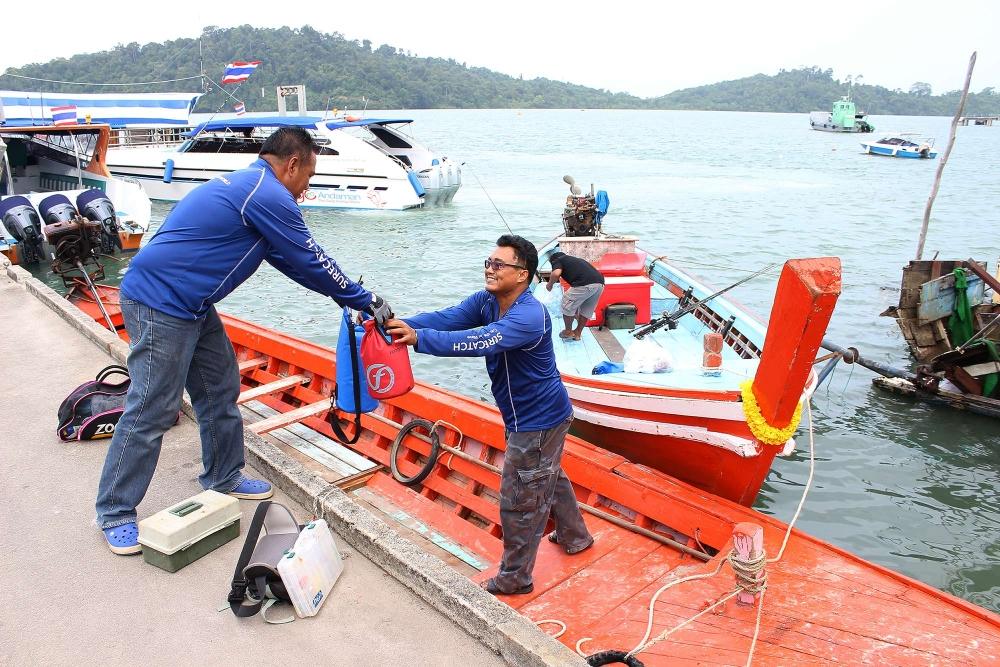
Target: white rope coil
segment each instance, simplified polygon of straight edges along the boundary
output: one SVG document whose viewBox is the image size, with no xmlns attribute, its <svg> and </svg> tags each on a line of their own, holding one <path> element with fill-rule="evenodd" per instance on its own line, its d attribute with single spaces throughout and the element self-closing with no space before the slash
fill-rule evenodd
<svg viewBox="0 0 1000 667">
<path fill-rule="evenodd" d="M 534 622 L 538 626 L 545 624 L 555 624 L 560 626 L 561 628 L 557 634 L 551 635 L 554 638 L 558 638 L 567 631 L 567 627 L 565 623 L 557 619 L 545 619 Z"/>
</svg>

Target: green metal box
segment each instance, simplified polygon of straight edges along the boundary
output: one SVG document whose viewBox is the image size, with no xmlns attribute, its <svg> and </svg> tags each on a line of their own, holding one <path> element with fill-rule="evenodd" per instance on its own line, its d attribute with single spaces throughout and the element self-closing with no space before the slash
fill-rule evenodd
<svg viewBox="0 0 1000 667">
<path fill-rule="evenodd" d="M 241 512 L 236 498 L 213 491 L 206 491 L 139 522 L 139 542 L 142 546 L 143 557 L 146 562 L 169 572 L 175 572 L 231 540 L 239 536 Z"/>
<path fill-rule="evenodd" d="M 633 304 L 610 304 L 605 309 L 604 325 L 609 329 L 615 330 L 622 329 L 631 329 L 636 326 L 637 312 L 637 307 Z"/>
</svg>

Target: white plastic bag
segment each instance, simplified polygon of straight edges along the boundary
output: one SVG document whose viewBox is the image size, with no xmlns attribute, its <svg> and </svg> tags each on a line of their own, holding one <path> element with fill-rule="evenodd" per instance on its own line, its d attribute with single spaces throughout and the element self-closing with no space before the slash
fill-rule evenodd
<svg viewBox="0 0 1000 667">
<path fill-rule="evenodd" d="M 538 301 L 544 305 L 549 305 L 553 300 L 556 295 L 555 291 L 559 286 L 557 285 L 551 290 L 544 288 L 536 289 L 535 296 Z"/>
<path fill-rule="evenodd" d="M 644 338 L 634 342 L 627 350 L 623 358 L 624 372 L 629 373 L 649 373 L 668 372 L 673 369 L 673 360 L 669 352 L 651 339 Z"/>
</svg>

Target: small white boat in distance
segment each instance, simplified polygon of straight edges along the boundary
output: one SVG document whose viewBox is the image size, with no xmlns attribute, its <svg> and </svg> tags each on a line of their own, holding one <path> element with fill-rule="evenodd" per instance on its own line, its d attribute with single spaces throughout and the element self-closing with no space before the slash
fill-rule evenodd
<svg viewBox="0 0 1000 667">
<path fill-rule="evenodd" d="M 914 133 L 897 133 L 884 136 L 876 141 L 860 143 L 866 153 L 893 157 L 919 159 L 933 159 L 937 157 L 937 152 L 934 148 L 934 138 L 920 136 Z"/>
<path fill-rule="evenodd" d="M 120 145 L 109 150 L 107 162 L 112 175 L 137 179 L 152 199 L 177 201 L 199 185 L 219 175 L 244 168 L 255 159 L 265 139 L 278 128 L 292 126 L 306 128 L 322 148 L 317 159 L 316 174 L 299 200 L 302 207 L 356 209 L 397 210 L 450 203 L 461 184 L 461 164 L 440 156 L 402 132 L 401 127 L 413 122 L 408 119 L 363 119 L 351 117 L 328 119 L 305 116 L 240 117 L 208 121 L 183 134 L 175 143 L 164 143 L 160 134 L 149 143 Z"/>
</svg>

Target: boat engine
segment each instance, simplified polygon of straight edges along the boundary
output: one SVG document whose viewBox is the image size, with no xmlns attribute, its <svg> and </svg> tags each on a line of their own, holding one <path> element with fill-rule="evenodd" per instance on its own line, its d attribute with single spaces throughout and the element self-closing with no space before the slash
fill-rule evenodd
<svg viewBox="0 0 1000 667">
<path fill-rule="evenodd" d="M 13 196 L 0 202 L 0 217 L 6 230 L 12 235 L 17 243 L 17 250 L 19 262 L 25 265 L 38 263 L 43 255 L 42 245 L 43 241 L 41 221 L 37 212 L 29 200 L 22 196 Z"/>
<path fill-rule="evenodd" d="M 567 198 L 563 214 L 563 223 L 566 236 L 597 236 L 600 231 L 602 220 L 608 209 L 609 202 L 606 191 L 598 191 L 595 197 L 592 185 L 590 194 L 583 195 L 572 177 L 568 175 L 562 179 L 570 185 L 570 194 Z"/>
<path fill-rule="evenodd" d="M 41 215 L 46 225 L 62 222 L 70 222 L 78 213 L 68 198 L 62 194 L 54 194 L 47 197 L 40 202 L 38 208 Z"/>
<path fill-rule="evenodd" d="M 122 245 L 118 232 L 116 211 L 112 202 L 104 192 L 98 189 L 89 189 L 79 194 L 76 201 L 77 208 L 82 215 L 88 219 L 101 225 L 101 231 L 100 252 L 104 254 L 113 254 L 116 248 L 121 251 Z"/>
<path fill-rule="evenodd" d="M 65 195 L 55 194 L 44 199 L 39 205 L 39 209 L 46 224 L 42 231 L 53 249 L 52 270 L 66 281 L 72 282 L 72 271 L 77 270 L 97 279 L 103 278 L 103 267 L 96 261 L 101 242 L 101 223 L 80 216 Z M 92 270 L 87 268 L 88 263 L 93 266 Z"/>
</svg>

